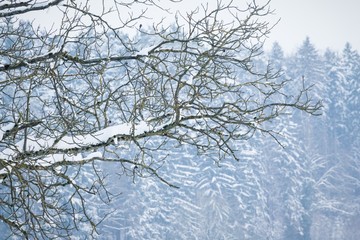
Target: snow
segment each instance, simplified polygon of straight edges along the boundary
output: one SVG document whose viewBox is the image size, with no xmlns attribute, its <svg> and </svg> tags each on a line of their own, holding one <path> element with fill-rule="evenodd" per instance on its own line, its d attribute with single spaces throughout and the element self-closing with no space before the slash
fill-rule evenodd
<svg viewBox="0 0 360 240">
<path fill-rule="evenodd" d="M 136 180 L 142 185 L 128 185 L 121 181 L 109 181 L 109 190 L 130 193 L 114 204 L 115 208 L 119 212 L 118 216 L 114 215 L 116 225 L 103 221 L 108 225 L 118 229 L 126 229 L 120 226 L 128 224 L 131 231 L 148 233 L 161 232 L 161 227 L 165 224 L 169 232 L 184 233 L 184 229 L 190 231 L 194 237 L 202 238 L 196 230 L 214 226 L 214 231 L 225 232 L 238 236 L 244 232 L 251 238 L 262 235 L 257 232 L 264 231 L 277 231 L 281 233 L 281 227 L 291 225 L 297 226 L 302 216 L 308 213 L 317 214 L 320 210 L 332 216 L 339 214 L 339 220 L 350 219 L 351 215 L 346 215 L 350 208 L 359 207 L 359 198 L 356 191 L 359 187 L 359 169 L 358 165 L 348 162 L 350 158 L 358 159 L 358 142 L 353 142 L 353 152 L 347 151 L 351 146 L 342 147 L 341 139 L 332 139 L 332 134 L 340 133 L 358 136 L 357 125 L 351 125 L 347 122 L 353 119 L 346 113 L 358 111 L 343 111 L 329 108 L 329 110 L 339 114 L 348 121 L 338 120 L 332 127 L 340 128 L 336 132 L 324 127 L 324 135 L 308 136 L 309 140 L 301 139 L 302 131 L 311 128 L 322 128 L 321 124 L 313 126 L 300 117 L 285 119 L 283 131 L 289 137 L 282 140 L 290 147 L 285 151 L 277 152 L 279 147 L 255 135 L 250 142 L 252 147 L 248 147 L 247 140 L 234 146 L 242 159 L 238 162 L 223 161 L 218 170 L 211 161 L 207 161 L 206 155 L 197 156 L 192 148 L 171 149 L 167 152 L 170 156 L 160 172 L 164 178 L 179 182 L 183 187 L 175 192 L 164 186 L 154 184 L 151 178 Z M 63 137 L 57 145 L 54 138 L 38 138 L 32 134 L 27 140 L 27 148 L 32 151 L 49 148 L 65 149 L 101 143 L 113 138 L 115 147 L 127 147 L 132 150 L 130 141 L 122 141 L 117 136 L 135 136 L 152 129 L 145 121 L 133 125 L 128 123 L 111 126 L 91 134 Z M 86 160 L 103 157 L 103 153 L 97 151 L 86 154 L 52 154 L 38 160 L 37 164 L 46 165 L 64 161 Z M 314 190 L 311 209 L 304 209 L 301 202 L 306 196 L 302 190 L 305 183 L 310 183 Z M 14 153 L 21 152 L 25 141 L 20 141 L 16 145 L 0 151 L 0 158 L 9 159 Z M 349 104 L 343 96 L 351 93 L 345 89 L 336 88 L 343 94 L 333 100 L 339 107 Z M 209 202 L 226 210 L 231 206 L 230 219 L 218 213 L 218 209 L 211 208 Z M 0 136 L 3 137 L 6 131 L 13 128 L 15 124 L 9 124 L 0 128 Z M 196 84 L 196 79 L 192 79 L 193 74 L 189 74 L 182 79 L 188 84 Z M 157 220 L 150 217 L 165 213 L 171 221 Z M 327 151 L 324 157 L 326 164 L 316 163 L 323 150 Z M 154 160 L 163 159 L 163 151 L 154 152 Z M 154 47 L 147 47 L 137 53 L 147 55 Z M 0 175 L 11 172 L 13 165 L 0 170 Z M 83 179 L 94 180 L 84 169 Z M 109 172 L 119 174 L 119 168 L 109 168 Z M 224 78 L 219 80 L 226 84 L 231 84 L 231 79 Z M 126 156 L 127 152 L 118 149 L 119 155 Z M 137 221 L 139 216 L 144 216 L 142 225 Z M 279 223 L 275 227 L 273 223 L 274 217 Z M 243 119 L 252 119 L 251 113 Z M 339 162 L 338 168 L 330 168 Z M 319 178 L 317 186 L 312 183 Z M 188 122 L 196 126 L 196 121 Z M 150 143 L 156 145 L 156 139 Z M 96 204 L 90 201 L 88 206 Z M 116 221 L 123 217 L 125 221 Z M 164 117 L 171 113 L 163 113 Z M 238 134 L 246 134 L 245 130 Z M 222 218 L 225 222 L 217 221 Z M 82 183 L 78 177 L 77 182 Z M 79 199 L 74 199 L 74 204 Z M 129 177 L 131 184 L 133 179 Z M 192 223 L 189 219 L 194 219 Z M 302 232 L 301 228 L 297 231 Z"/>
<path fill-rule="evenodd" d="M 147 56 L 151 50 L 152 50 L 157 46 L 155 45 L 151 45 L 153 46 L 146 47 L 136 53 L 135 56 Z"/>
<path fill-rule="evenodd" d="M 12 166 L 8 166 L 2 169 L 0 169 L 0 175 L 10 173 L 12 169 Z M 0 181 L 1 183 L 1 179 Z"/>
<path fill-rule="evenodd" d="M 37 160 L 37 163 L 42 166 L 47 166 L 58 162 L 65 161 L 79 161 L 84 160 L 84 159 L 81 154 L 72 155 L 68 154 L 51 154 L 41 159 Z"/>
<path fill-rule="evenodd" d="M 15 123 L 10 123 L 6 125 L 0 129 L 0 139 L 2 139 L 5 132 L 12 129 L 15 125 Z"/>
<path fill-rule="evenodd" d="M 188 77 L 185 82 L 190 85 L 193 85 L 194 80 L 193 82 L 193 76 L 191 75 L 189 76 Z"/>
<path fill-rule="evenodd" d="M 254 156 L 258 154 L 256 150 L 254 149 L 245 149 L 241 151 L 241 154 L 245 156 L 245 155 L 248 156 Z"/>
<path fill-rule="evenodd" d="M 110 139 L 120 135 L 129 135 L 131 134 L 138 135 L 150 130 L 150 128 L 146 122 L 140 122 L 139 124 L 135 125 L 128 123 L 111 126 L 92 134 L 73 136 L 64 136 L 59 142 L 54 145 L 55 141 L 55 138 L 39 139 L 32 135 L 28 136 L 26 143 L 27 149 L 30 151 L 37 151 L 49 148 L 63 150 L 92 145 L 106 142 Z M 37 165 L 46 166 L 63 161 L 75 161 L 86 160 L 94 158 L 101 158 L 103 157 L 101 152 L 93 152 L 84 158 L 80 153 L 75 155 L 69 154 L 52 154 L 37 160 Z M 21 140 L 16 144 L 14 148 L 5 148 L 0 154 L 0 158 L 4 160 L 10 160 L 15 155 L 23 150 L 24 140 Z M 1 128 L 0 132 L 1 140 L 5 131 L 12 129 L 14 126 L 13 122 Z M 5 174 L 11 172 L 12 167 L 9 166 L 0 170 L 0 174 Z"/>
<path fill-rule="evenodd" d="M 150 130 L 150 126 L 144 121 L 135 125 L 128 123 L 121 124 L 105 128 L 92 134 L 73 136 L 64 136 L 58 143 L 54 144 L 56 139 L 55 138 L 41 139 L 36 138 L 35 136 L 29 135 L 26 141 L 27 151 L 37 151 L 49 148 L 64 150 L 75 148 L 84 147 L 98 144 L 105 143 L 111 138 L 115 139 L 118 136 L 136 136 L 144 133 Z M 41 165 L 45 165 L 65 160 L 70 161 L 75 161 L 83 159 L 81 154 L 76 155 L 62 154 L 53 154 L 44 158 L 40 161 L 38 161 Z M 7 148 L 0 152 L 0 157 L 3 159 L 11 159 L 18 152 L 22 152 L 24 140 L 20 140 L 15 146 L 15 148 Z M 5 131 L 11 129 L 15 124 L 8 124 L 2 128 L 0 133 L 1 137 Z M 88 159 L 96 157 L 102 157 L 101 152 L 94 152 L 84 159 Z"/>
<path fill-rule="evenodd" d="M 102 158 L 103 156 L 104 155 L 100 152 L 96 151 L 96 152 L 91 153 L 84 158 L 84 160 L 86 160 L 94 158 Z"/>
</svg>

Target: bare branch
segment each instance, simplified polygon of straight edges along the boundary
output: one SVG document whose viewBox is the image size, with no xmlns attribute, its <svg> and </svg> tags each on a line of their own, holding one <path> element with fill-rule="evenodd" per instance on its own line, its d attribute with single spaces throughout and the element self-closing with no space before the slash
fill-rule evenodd
<svg viewBox="0 0 360 240">
<path fill-rule="evenodd" d="M 0 5 L 0 18 L 14 16 L 33 11 L 37 11 L 46 9 L 50 7 L 58 5 L 65 0 L 54 0 L 42 1 L 40 2 L 36 0 L 18 1 L 19 0 L 15 1 L 11 1 L 11 3 L 7 3 Z"/>
<path fill-rule="evenodd" d="M 270 14 L 269 3 L 258 5 L 254 0 L 242 10 L 234 1 L 226 4 L 218 2 L 214 9 L 205 4 L 187 13 L 177 13 L 173 25 L 167 25 L 163 22 L 140 26 L 138 21 L 148 19 L 147 8 L 153 6 L 168 13 L 167 9 L 157 1 L 114 1 L 112 6 L 108 8 L 102 2 L 101 9 L 93 12 L 88 2 L 78 3 L 59 0 L 44 1 L 26 0 L 0 5 L 0 178 L 2 195 L 0 199 L 0 217 L 15 235 L 30 239 L 69 238 L 72 232 L 81 230 L 81 224 L 88 223 L 92 235 L 96 235 L 96 226 L 102 219 L 95 219 L 86 207 L 87 200 L 96 195 L 106 204 L 111 195 L 106 186 L 106 176 L 100 169 L 106 164 L 113 164 L 121 175 L 127 175 L 135 181 L 137 177 L 153 177 L 171 187 L 178 188 L 171 181 L 162 176 L 160 168 L 171 156 L 170 152 L 176 146 L 190 145 L 197 149 L 199 154 L 207 154 L 217 162 L 226 159 L 241 159 L 237 146 L 242 141 L 250 139 L 257 131 L 271 136 L 281 145 L 277 137 L 281 133 L 272 122 L 295 110 L 318 115 L 322 103 L 312 101 L 309 92 L 311 88 L 303 85 L 295 92 L 287 92 L 287 86 L 293 82 L 279 78 L 279 73 L 269 66 L 261 67 L 262 46 L 265 38 L 273 26 L 261 18 Z M 58 29 L 41 30 L 28 23 L 11 18 L 23 13 L 45 9 L 56 5 L 63 16 Z M 131 9 L 136 6 L 143 7 L 136 15 Z M 85 180 L 80 177 L 85 173 L 93 175 Z M 119 20 L 118 26 L 111 22 L 111 18 Z M 128 29 L 134 30 L 134 34 L 125 34 Z"/>
</svg>

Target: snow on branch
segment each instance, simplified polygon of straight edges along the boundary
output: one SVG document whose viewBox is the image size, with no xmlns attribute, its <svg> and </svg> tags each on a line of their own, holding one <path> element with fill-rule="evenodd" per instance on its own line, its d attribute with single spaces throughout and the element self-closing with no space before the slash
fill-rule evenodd
<svg viewBox="0 0 360 240">
<path fill-rule="evenodd" d="M 128 123 L 111 126 L 90 134 L 73 136 L 65 136 L 60 139 L 52 138 L 44 139 L 40 139 L 33 136 L 28 136 L 26 143 L 27 152 L 23 153 L 24 140 L 18 141 L 14 148 L 7 148 L 2 151 L 0 155 L 1 158 L 11 160 L 15 155 L 20 154 L 43 155 L 46 153 L 54 154 L 59 153 L 74 153 L 78 150 L 79 151 L 107 145 L 110 143 L 114 143 L 121 139 L 122 140 L 128 140 L 134 137 L 148 132 L 150 129 L 146 122 L 140 122 L 139 124 L 135 125 Z M 10 124 L 3 128 L 2 135 L 4 135 L 4 129 L 14 129 Z M 59 161 L 60 159 L 53 157 L 54 161 Z"/>
<path fill-rule="evenodd" d="M 22 1 L 18 2 L 16 1 L 12 1 L 9 3 L 2 3 L 0 6 L 0 18 L 3 17 L 8 17 L 25 13 L 33 11 L 43 10 L 48 8 L 52 6 L 55 6 L 61 3 L 63 0 L 43 1 L 39 3 L 36 1 L 30 0 L 26 0 L 28 1 Z"/>
</svg>

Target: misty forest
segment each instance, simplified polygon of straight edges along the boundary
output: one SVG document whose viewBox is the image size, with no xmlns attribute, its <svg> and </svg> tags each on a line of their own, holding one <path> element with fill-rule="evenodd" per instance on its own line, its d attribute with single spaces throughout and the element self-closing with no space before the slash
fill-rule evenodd
<svg viewBox="0 0 360 240">
<path fill-rule="evenodd" d="M 92 7 L 92 1 L 50 0 L 17 0 L 0 2 L 0 239 L 258 239 L 354 239 L 359 239 L 360 232 L 360 55 L 348 42 L 341 51 L 316 49 L 309 35 L 292 53 L 286 53 L 276 41 L 270 50 L 263 50 L 266 39 L 276 25 L 265 18 L 272 13 L 271 2 L 244 1 L 242 5 L 229 1 L 218 2 L 214 6 L 205 4 L 185 12 L 172 12 L 165 3 L 176 6 L 178 1 L 131 0 L 102 2 L 100 7 Z M 60 17 L 58 23 L 46 28 L 24 18 L 28 13 L 37 14 L 51 8 L 56 9 Z M 173 16 L 170 24 L 163 20 L 152 22 L 148 8 Z"/>
</svg>

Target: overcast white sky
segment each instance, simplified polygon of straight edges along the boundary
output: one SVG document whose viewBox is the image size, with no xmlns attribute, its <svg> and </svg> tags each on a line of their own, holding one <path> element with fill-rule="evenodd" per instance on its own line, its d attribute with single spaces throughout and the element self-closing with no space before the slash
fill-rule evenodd
<svg viewBox="0 0 360 240">
<path fill-rule="evenodd" d="M 272 46 L 273 41 L 278 41 L 285 51 L 288 53 L 295 52 L 308 35 L 311 41 L 318 49 L 323 50 L 330 48 L 337 51 L 342 51 L 346 42 L 350 42 L 354 49 L 360 50 L 360 0 L 271 0 L 270 7 L 275 10 L 274 19 L 282 18 L 273 30 L 265 47 L 268 49 Z M 216 2 L 216 0 L 182 0 L 186 2 L 191 2 L 193 7 L 196 1 L 211 2 Z M 238 2 L 242 3 L 246 0 L 234 0 L 234 3 Z M 263 2 L 267 0 L 256 0 L 259 2 Z"/>
<path fill-rule="evenodd" d="M 274 41 L 278 41 L 283 48 L 287 53 L 291 53 L 297 50 L 297 49 L 308 35 L 312 43 L 320 50 L 325 50 L 327 47 L 337 51 L 342 51 L 346 42 L 350 42 L 354 49 L 360 50 L 360 0 L 271 0 L 270 7 L 275 10 L 274 20 L 281 18 L 280 22 L 275 27 L 270 35 L 265 48 L 269 49 Z M 216 0 L 182 0 L 189 8 L 193 8 L 201 2 L 205 2 L 216 3 Z M 251 0 L 233 0 L 233 3 L 237 3 L 242 4 L 246 1 L 253 1 Z M 265 2 L 268 0 L 255 0 L 258 2 Z"/>
<path fill-rule="evenodd" d="M 274 41 L 278 41 L 285 51 L 289 53 L 296 51 L 307 35 L 319 50 L 324 50 L 328 47 L 334 50 L 338 51 L 342 50 L 346 42 L 350 42 L 352 46 L 360 52 L 360 0 L 272 0 L 270 4 L 271 8 L 275 10 L 274 19 L 282 18 L 270 35 L 266 45 L 266 49 L 270 49 Z M 186 10 L 191 10 L 202 2 L 208 2 L 215 4 L 217 0 L 182 0 L 184 1 L 176 6 Z M 49 22 L 50 18 L 54 18 L 51 11 L 37 12 L 35 16 L 43 23 Z M 245 0 L 234 0 L 234 3 L 244 4 Z M 162 17 L 155 12 L 153 18 Z M 96 4 L 102 2 L 99 0 L 91 0 Z M 168 0 L 158 0 L 165 4 Z M 267 0 L 256 0 L 262 2 Z"/>
<path fill-rule="evenodd" d="M 360 0 L 272 0 L 271 4 L 272 8 L 276 10 L 276 16 L 282 18 L 280 22 L 271 33 L 270 38 L 270 42 L 277 40 L 287 53 L 294 52 L 308 35 L 312 41 L 316 47 L 323 50 L 329 47 L 332 49 L 340 51 L 342 50 L 346 42 L 350 42 L 354 49 L 360 50 Z"/>
</svg>

